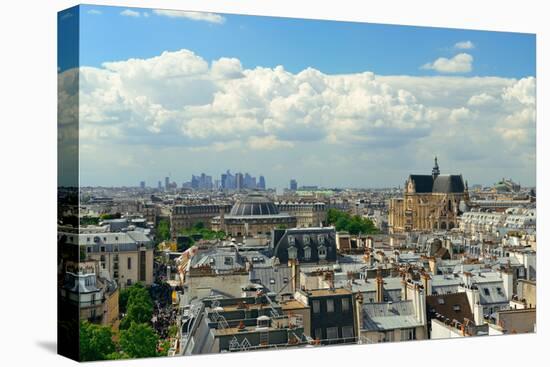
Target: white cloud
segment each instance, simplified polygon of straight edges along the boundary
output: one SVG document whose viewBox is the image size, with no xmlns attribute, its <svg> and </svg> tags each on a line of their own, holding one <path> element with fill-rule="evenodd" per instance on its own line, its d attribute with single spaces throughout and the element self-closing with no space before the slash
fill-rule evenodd
<svg viewBox="0 0 550 367">
<path fill-rule="evenodd" d="M 528 77 L 520 80 L 512 86 L 506 89 L 503 94 L 503 98 L 507 100 L 515 100 L 523 104 L 530 105 L 534 105 L 536 98 L 536 83 L 534 77 Z"/>
<path fill-rule="evenodd" d="M 212 13 L 204 12 L 197 12 L 174 10 L 161 10 L 157 9 L 152 11 L 157 15 L 173 18 L 184 18 L 196 21 L 203 21 L 211 23 L 219 24 L 223 24 L 225 22 L 225 18 L 221 15 Z"/>
<path fill-rule="evenodd" d="M 460 53 L 451 58 L 441 57 L 437 59 L 432 63 L 426 63 L 421 67 L 422 69 L 433 70 L 443 73 L 466 73 L 472 70 L 473 57 L 469 54 L 465 53 Z"/>
<path fill-rule="evenodd" d="M 469 41 L 465 41 L 457 42 L 454 46 L 454 48 L 459 49 L 471 49 L 475 48 L 475 47 L 474 43 L 468 40 Z"/>
<path fill-rule="evenodd" d="M 123 16 L 134 17 L 140 17 L 140 12 L 128 9 L 125 9 L 119 14 Z"/>
<path fill-rule="evenodd" d="M 490 95 L 486 93 L 480 93 L 482 94 L 477 94 L 472 96 L 468 101 L 468 105 L 473 106 L 483 106 L 493 104 L 497 101 L 497 99 L 491 95 Z"/>
<path fill-rule="evenodd" d="M 87 11 L 88 14 L 95 15 L 100 15 L 103 13 L 99 10 L 95 9 L 91 9 Z"/>
<path fill-rule="evenodd" d="M 379 164 L 381 159 L 403 162 L 404 155 L 429 158 L 439 148 L 443 159 L 465 161 L 495 156 L 495 149 L 503 161 L 523 167 L 534 153 L 535 129 L 535 78 L 514 79 L 493 77 L 466 77 L 446 76 L 424 77 L 398 76 L 378 76 L 370 72 L 344 75 L 327 75 L 311 67 L 295 74 L 281 67 L 245 69 L 237 58 L 220 58 L 209 63 L 190 50 L 180 50 L 145 59 L 133 59 L 104 63 L 102 67 L 81 67 L 80 72 L 80 105 L 77 111 L 70 108 L 75 96 L 74 73 L 60 72 L 61 101 L 60 114 L 63 121 L 74 121 L 74 113 L 80 113 L 80 142 L 87 147 L 117 146 L 135 154 L 135 149 L 146 147 L 172 147 L 176 149 L 188 149 L 189 160 L 201 160 L 210 153 L 223 152 L 224 159 L 237 158 L 249 152 L 251 161 L 263 159 L 260 166 L 280 164 L 284 153 L 289 155 L 285 164 L 292 165 L 296 158 L 314 154 L 322 154 L 322 158 L 343 164 L 364 151 Z M 302 161 L 301 170 L 313 170 Z"/>
<path fill-rule="evenodd" d="M 286 141 L 280 141 L 277 137 L 272 135 L 268 135 L 263 137 L 253 136 L 248 139 L 248 144 L 252 150 L 271 150 L 285 148 L 290 148 L 294 146 L 294 144 L 290 142 Z"/>
</svg>

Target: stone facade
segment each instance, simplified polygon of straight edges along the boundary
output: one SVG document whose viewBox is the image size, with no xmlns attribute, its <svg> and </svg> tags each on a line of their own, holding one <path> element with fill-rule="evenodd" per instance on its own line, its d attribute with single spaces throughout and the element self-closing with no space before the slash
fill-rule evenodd
<svg viewBox="0 0 550 367">
<path fill-rule="evenodd" d="M 298 228 L 319 227 L 326 223 L 327 217 L 327 208 L 325 203 L 306 203 L 280 202 L 275 204 L 280 211 L 296 217 Z"/>
<path fill-rule="evenodd" d="M 398 233 L 416 231 L 449 230 L 459 226 L 459 217 L 469 201 L 468 189 L 461 175 L 440 175 L 436 157 L 435 165 L 431 175 L 410 175 L 406 181 L 402 198 L 391 199 L 389 205 L 389 225 L 390 233 Z"/>
</svg>

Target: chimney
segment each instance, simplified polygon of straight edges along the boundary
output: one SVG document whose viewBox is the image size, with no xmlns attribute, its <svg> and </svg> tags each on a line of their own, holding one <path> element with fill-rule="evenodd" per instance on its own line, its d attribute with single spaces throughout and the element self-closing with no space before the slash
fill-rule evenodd
<svg viewBox="0 0 550 367">
<path fill-rule="evenodd" d="M 380 303 L 384 301 L 384 295 L 383 297 L 384 290 L 383 286 L 384 282 L 381 272 L 381 267 L 378 267 L 377 271 L 376 280 L 376 302 Z"/>
<path fill-rule="evenodd" d="M 511 300 L 513 295 L 513 291 L 514 279 L 513 273 L 509 267 L 509 265 L 508 264 L 507 268 L 500 271 L 500 275 L 502 279 L 504 288 L 503 290 L 505 295 L 508 300 Z"/>
<path fill-rule="evenodd" d="M 300 273 L 299 264 L 297 259 L 288 259 L 288 264 L 291 269 L 291 279 L 289 280 L 291 284 L 291 289 L 292 293 L 296 292 L 300 287 Z"/>
<path fill-rule="evenodd" d="M 428 260 L 430 271 L 433 274 L 437 274 L 438 268 L 438 263 L 437 265 L 438 260 L 434 257 L 429 257 Z"/>
<path fill-rule="evenodd" d="M 423 284 L 425 291 L 425 293 L 427 296 L 432 294 L 432 282 L 430 274 L 426 273 L 428 272 L 423 272 L 422 274 L 422 278 Z"/>
</svg>

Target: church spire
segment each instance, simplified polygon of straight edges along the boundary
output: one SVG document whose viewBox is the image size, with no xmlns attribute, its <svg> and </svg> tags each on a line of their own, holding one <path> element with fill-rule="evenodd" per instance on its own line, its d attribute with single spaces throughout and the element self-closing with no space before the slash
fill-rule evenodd
<svg viewBox="0 0 550 367">
<path fill-rule="evenodd" d="M 435 179 L 440 173 L 439 167 L 438 165 L 437 156 L 435 156 L 434 165 L 433 169 L 432 170 L 432 177 Z"/>
</svg>

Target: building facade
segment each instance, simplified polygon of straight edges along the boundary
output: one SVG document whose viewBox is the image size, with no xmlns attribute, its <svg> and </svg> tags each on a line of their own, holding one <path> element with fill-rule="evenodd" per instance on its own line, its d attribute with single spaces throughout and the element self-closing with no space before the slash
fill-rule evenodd
<svg viewBox="0 0 550 367">
<path fill-rule="evenodd" d="M 327 208 L 325 203 L 319 202 L 314 203 L 300 202 L 280 202 L 275 204 L 279 211 L 296 217 L 297 223 L 297 227 L 301 228 L 308 227 L 319 227 L 325 225 L 327 218 Z"/>
<path fill-rule="evenodd" d="M 431 175 L 410 175 L 406 181 L 402 198 L 391 199 L 389 204 L 389 227 L 390 233 L 397 233 L 415 231 L 449 230 L 458 227 L 460 215 L 469 201 L 468 189 L 461 175 L 441 175 L 436 157 Z"/>
<path fill-rule="evenodd" d="M 293 228 L 297 226 L 297 221 L 296 217 L 287 213 L 281 213 L 270 199 L 262 195 L 252 194 L 248 196 L 238 200 L 233 206 L 227 215 L 223 210 L 220 215 L 212 218 L 212 229 L 218 231 L 223 231 L 233 237 L 252 237 L 258 235 L 270 235 L 272 230 L 276 228 Z"/>
<path fill-rule="evenodd" d="M 220 215 L 220 212 L 224 210 L 228 213 L 231 209 L 231 205 L 227 204 L 198 204 L 196 205 L 176 205 L 171 208 L 170 217 L 170 226 L 172 237 L 175 238 L 178 233 L 183 229 L 189 228 L 201 221 L 207 228 L 211 228 L 211 222 L 214 217 Z"/>
</svg>

